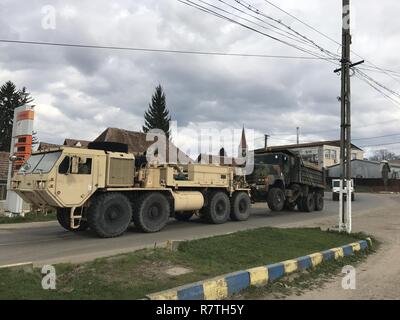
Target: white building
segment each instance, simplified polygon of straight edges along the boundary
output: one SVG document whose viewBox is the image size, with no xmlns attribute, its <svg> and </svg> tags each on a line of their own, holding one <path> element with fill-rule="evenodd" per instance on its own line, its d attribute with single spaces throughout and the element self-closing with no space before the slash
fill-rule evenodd
<svg viewBox="0 0 400 320">
<path fill-rule="evenodd" d="M 284 150 L 288 150 L 293 152 L 298 153 L 302 156 L 303 160 L 325 168 L 329 167 L 336 164 L 340 164 L 340 143 L 339 139 L 334 141 L 322 141 L 310 143 L 295 144 L 289 145 L 275 146 L 267 147 L 266 151 L 277 152 Z M 353 144 L 352 145 L 352 159 L 363 160 L 364 156 L 364 151 L 360 148 Z M 260 149 L 256 151 L 266 150 L 264 149 Z"/>
</svg>

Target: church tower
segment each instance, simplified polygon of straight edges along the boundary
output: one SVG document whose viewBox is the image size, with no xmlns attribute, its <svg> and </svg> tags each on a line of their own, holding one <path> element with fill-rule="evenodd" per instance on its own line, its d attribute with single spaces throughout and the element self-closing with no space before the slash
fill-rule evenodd
<svg viewBox="0 0 400 320">
<path fill-rule="evenodd" d="M 241 138 L 239 146 L 239 150 L 238 155 L 240 157 L 245 158 L 247 157 L 248 149 L 245 133 L 245 129 L 244 126 L 243 126 Z"/>
</svg>

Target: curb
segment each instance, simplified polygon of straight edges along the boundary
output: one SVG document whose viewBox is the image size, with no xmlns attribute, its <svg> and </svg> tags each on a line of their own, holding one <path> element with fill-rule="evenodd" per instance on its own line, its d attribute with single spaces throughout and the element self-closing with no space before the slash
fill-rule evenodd
<svg viewBox="0 0 400 320">
<path fill-rule="evenodd" d="M 236 272 L 190 284 L 167 290 L 147 295 L 145 296 L 151 300 L 219 300 L 228 298 L 228 297 L 252 286 L 261 286 L 294 272 L 315 267 L 325 261 L 336 260 L 351 255 L 356 252 L 367 249 L 372 246 L 372 240 L 368 238 L 363 240 L 343 246 L 297 258 L 295 259 L 269 265 Z"/>
<path fill-rule="evenodd" d="M 33 270 L 33 262 L 22 262 L 24 263 L 19 263 L 6 265 L 2 265 L 1 264 L 0 269 L 8 269 L 17 270 L 21 269 L 26 270 Z"/>
</svg>

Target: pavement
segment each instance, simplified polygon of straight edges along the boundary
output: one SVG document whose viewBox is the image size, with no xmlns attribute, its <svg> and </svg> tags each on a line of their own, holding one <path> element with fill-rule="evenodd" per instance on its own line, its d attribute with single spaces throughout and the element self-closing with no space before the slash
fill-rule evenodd
<svg viewBox="0 0 400 320">
<path fill-rule="evenodd" d="M 180 222 L 172 219 L 165 229 L 158 233 L 148 234 L 141 233 L 134 227 L 129 229 L 123 236 L 112 239 L 100 239 L 94 236 L 90 232 L 76 233 L 69 232 L 60 227 L 57 222 L 42 222 L 7 225 L 0 225 L 0 266 L 18 263 L 31 262 L 36 266 L 66 262 L 78 263 L 122 253 L 131 252 L 139 249 L 159 246 L 170 240 L 189 240 L 230 233 L 241 230 L 252 229 L 266 226 L 281 227 L 297 227 L 301 226 L 310 227 L 316 226 L 331 227 L 337 225 L 338 219 L 338 202 L 331 201 L 331 193 L 326 193 L 325 211 L 308 213 L 298 212 L 287 212 L 273 213 L 268 209 L 266 204 L 257 204 L 253 206 L 251 215 L 249 220 L 245 222 L 231 222 L 221 225 L 212 225 L 206 224 L 195 218 L 188 222 Z M 381 221 L 380 217 L 382 213 L 398 207 L 400 196 L 373 194 L 357 194 L 357 198 L 353 205 L 355 220 L 354 228 L 362 230 L 363 217 L 378 217 L 377 221 Z"/>
</svg>

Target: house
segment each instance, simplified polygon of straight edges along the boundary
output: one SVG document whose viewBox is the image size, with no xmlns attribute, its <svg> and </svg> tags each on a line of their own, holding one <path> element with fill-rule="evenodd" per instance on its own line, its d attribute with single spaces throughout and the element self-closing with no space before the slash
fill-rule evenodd
<svg viewBox="0 0 400 320">
<path fill-rule="evenodd" d="M 7 152 L 0 151 L 0 201 L 6 200 L 7 184 L 8 175 L 9 159 L 9 153 Z"/>
<path fill-rule="evenodd" d="M 78 147 L 87 148 L 90 141 L 84 140 L 69 139 L 65 139 L 63 144 L 64 146 L 73 147 Z"/>
<path fill-rule="evenodd" d="M 155 141 L 146 141 L 146 133 L 126 130 L 122 129 L 114 128 L 108 128 L 93 141 L 98 142 L 116 142 L 123 143 L 128 145 L 128 152 L 132 153 L 136 156 L 141 156 L 145 155 L 149 147 L 155 143 Z M 178 163 L 188 164 L 194 162 L 191 158 L 169 141 L 166 146 L 166 162 L 175 162 L 176 159 Z M 170 155 L 172 157 L 170 160 Z"/>
<path fill-rule="evenodd" d="M 371 179 L 383 179 L 383 170 L 389 163 L 388 174 L 388 179 L 400 179 L 400 164 L 397 164 L 384 161 L 385 162 L 380 162 L 365 160 L 353 159 L 351 163 L 352 178 Z M 341 171 L 340 166 L 339 164 L 331 166 L 327 169 L 329 178 L 339 178 Z"/>
<path fill-rule="evenodd" d="M 40 142 L 39 144 L 38 151 L 43 151 L 51 149 L 58 148 L 60 147 L 60 145 L 51 143 L 44 142 Z"/>
<path fill-rule="evenodd" d="M 256 150 L 256 153 L 268 151 L 271 152 L 277 152 L 287 150 L 300 154 L 305 161 L 312 163 L 321 167 L 326 168 L 336 164 L 339 164 L 340 160 L 340 140 L 334 140 L 332 141 L 321 141 L 310 143 L 297 144 L 277 146 L 273 146 Z M 352 145 L 351 155 L 352 159 L 363 160 L 364 158 L 364 151 L 360 148 L 353 144 Z"/>
<path fill-rule="evenodd" d="M 59 148 L 62 146 L 74 147 L 81 148 L 87 148 L 90 141 L 84 140 L 71 139 L 67 138 L 68 139 L 65 139 L 63 144 L 62 145 L 44 142 L 40 142 L 39 144 L 38 151 L 42 151 L 50 149 Z"/>
<path fill-rule="evenodd" d="M 114 142 L 123 143 L 128 145 L 128 152 L 132 153 L 136 156 L 141 156 L 145 155 L 147 150 L 155 141 L 146 141 L 146 134 L 142 132 L 131 131 L 117 128 L 106 128 L 93 142 Z M 80 148 L 87 148 L 91 141 L 78 139 L 73 139 L 67 138 L 62 145 L 60 145 L 49 143 L 41 142 L 38 150 L 41 151 L 48 149 L 64 146 Z M 179 163 L 192 163 L 194 159 L 192 159 L 178 148 L 171 142 L 168 142 L 166 147 L 167 151 L 167 161 L 169 161 L 169 152 L 177 157 Z"/>
</svg>

